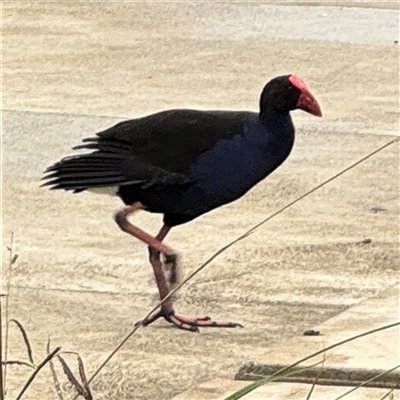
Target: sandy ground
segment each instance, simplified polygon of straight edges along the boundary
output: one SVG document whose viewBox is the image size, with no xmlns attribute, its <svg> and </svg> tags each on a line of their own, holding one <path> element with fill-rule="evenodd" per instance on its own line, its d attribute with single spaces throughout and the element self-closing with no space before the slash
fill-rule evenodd
<svg viewBox="0 0 400 400">
<path fill-rule="evenodd" d="M 157 295 L 145 247 L 119 232 L 110 216 L 121 205 L 117 199 L 86 194 L 53 193 L 39 188 L 40 173 L 47 165 L 65 155 L 81 139 L 122 119 L 173 107 L 216 109 L 257 109 L 259 92 L 269 77 L 290 72 L 297 73 L 307 81 L 323 107 L 323 120 L 296 112 L 294 118 L 299 131 L 295 149 L 286 164 L 239 201 L 174 230 L 167 242 L 181 253 L 185 273 L 191 272 L 217 249 L 293 199 L 393 138 L 399 127 L 399 53 L 398 2 L 362 3 L 357 2 L 312 6 L 286 6 L 263 3 L 132 3 L 126 2 L 78 3 L 10 1 L 3 8 L 3 279 L 6 274 L 10 233 L 15 232 L 15 250 L 20 257 L 13 269 L 9 300 L 11 317 L 19 319 L 29 333 L 37 362 L 44 356 L 47 337 L 65 350 L 80 352 L 90 374 L 133 326 L 155 303 Z M 197 383 L 218 377 L 233 377 L 240 364 L 267 353 L 268 348 L 293 337 L 398 282 L 399 248 L 399 146 L 395 144 L 277 217 L 243 241 L 224 253 L 179 292 L 178 309 L 185 313 L 206 314 L 243 323 L 244 330 L 203 330 L 200 335 L 179 331 L 162 322 L 138 331 L 92 384 L 96 399 L 167 399 Z M 48 369 L 43 371 L 25 399 L 55 399 Z M 8 398 L 13 398 L 30 371 L 12 366 L 8 371 Z M 26 358 L 17 330 L 10 330 L 10 359 Z M 160 216 L 141 214 L 134 221 L 152 233 L 160 227 Z M 368 237 L 372 243 L 360 243 Z"/>
</svg>

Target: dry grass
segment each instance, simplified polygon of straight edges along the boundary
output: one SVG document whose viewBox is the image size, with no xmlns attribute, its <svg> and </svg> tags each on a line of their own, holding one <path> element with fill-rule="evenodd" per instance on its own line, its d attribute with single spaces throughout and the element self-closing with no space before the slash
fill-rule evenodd
<svg viewBox="0 0 400 400">
<path fill-rule="evenodd" d="M 19 400 L 23 398 L 41 370 L 48 364 L 50 367 L 56 392 L 60 400 L 64 399 L 59 389 L 60 387 L 59 380 L 52 361 L 55 356 L 61 363 L 65 374 L 74 387 L 78 394 L 86 400 L 93 400 L 89 385 L 87 381 L 82 359 L 77 353 L 74 353 L 77 357 L 79 369 L 79 374 L 82 384 L 76 379 L 70 368 L 63 358 L 59 354 L 61 347 L 57 347 L 50 351 L 50 338 L 47 344 L 47 356 L 41 361 L 37 363 L 34 359 L 33 352 L 29 337 L 22 323 L 15 319 L 9 317 L 10 313 L 8 300 L 11 292 L 11 275 L 16 263 L 18 259 L 18 255 L 13 252 L 14 235 L 12 232 L 10 244 L 8 250 L 10 254 L 8 267 L 6 272 L 7 276 L 7 294 L 1 293 L 0 300 L 0 373 L 1 377 L 0 392 L 0 400 L 6 399 L 7 393 L 7 371 L 9 367 L 14 368 L 23 367 L 28 368 L 31 372 L 24 382 L 14 400 Z M 26 351 L 26 359 L 9 359 L 9 344 L 8 340 L 9 336 L 9 330 L 11 323 L 15 325 L 21 335 Z M 6 297 L 4 317 L 3 319 L 3 299 Z M 3 326 L 5 326 L 5 331 L 3 339 Z"/>
</svg>

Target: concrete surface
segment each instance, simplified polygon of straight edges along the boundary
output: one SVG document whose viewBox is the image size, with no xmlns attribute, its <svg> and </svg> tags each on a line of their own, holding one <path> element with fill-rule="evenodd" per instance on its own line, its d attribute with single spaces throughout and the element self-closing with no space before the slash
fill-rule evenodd
<svg viewBox="0 0 400 400">
<path fill-rule="evenodd" d="M 302 336 L 283 341 L 269 349 L 263 357 L 254 359 L 255 364 L 260 366 L 277 363 L 285 365 L 290 365 L 301 359 L 335 343 L 370 330 L 399 321 L 399 315 L 400 285 L 394 285 L 376 296 L 358 304 L 317 326 L 312 329 L 320 331 L 321 336 Z M 399 326 L 352 341 L 326 352 L 324 357 L 320 355 L 304 362 L 300 365 L 311 365 L 324 360 L 324 367 L 346 368 L 381 369 L 387 370 L 400 364 L 400 331 Z M 217 379 L 202 383 L 177 396 L 172 400 L 223 400 L 235 391 L 252 383 L 247 381 L 236 381 L 225 379 Z M 268 399 L 273 400 L 296 399 L 305 399 L 312 385 L 285 382 L 267 384 L 242 397 L 247 400 Z M 352 387 L 316 386 L 312 398 L 316 399 L 333 400 L 348 391 Z M 382 398 L 389 390 L 385 389 L 363 388 L 357 390 L 345 397 L 346 399 L 363 400 Z M 400 391 L 396 390 L 393 394 L 395 399 L 400 399 Z M 246 371 L 242 370 L 241 375 Z"/>
<path fill-rule="evenodd" d="M 3 283 L 7 273 L 9 235 L 13 230 L 19 259 L 11 272 L 10 316 L 21 321 L 30 336 L 36 362 L 45 356 L 46 339 L 51 336 L 53 346 L 81 353 L 89 375 L 156 301 L 156 291 L 145 248 L 119 232 L 111 216 L 121 204 L 118 200 L 89 194 L 75 195 L 50 192 L 39 188 L 41 173 L 50 163 L 70 153 L 70 148 L 83 138 L 123 118 L 175 107 L 257 109 L 258 96 L 266 81 L 277 74 L 292 72 L 304 77 L 323 107 L 324 119 L 317 119 L 299 112 L 293 114 L 298 133 L 295 149 L 284 166 L 239 201 L 174 230 L 167 242 L 181 253 L 184 271 L 188 274 L 215 251 L 254 224 L 356 160 L 392 139 L 399 129 L 399 83 L 398 12 L 393 9 L 343 8 L 290 6 L 286 7 L 249 3 L 175 3 L 3 1 L 3 5 L 3 153 Z M 198 336 L 172 329 L 164 321 L 137 332 L 92 384 L 95 399 L 167 399 L 212 378 L 231 379 L 243 362 L 266 359 L 270 348 L 285 347 L 289 340 L 303 340 L 301 333 L 382 292 L 399 281 L 399 145 L 393 145 L 276 218 L 218 258 L 180 292 L 177 306 L 181 312 L 206 314 L 243 323 L 246 328 L 232 331 L 203 330 Z M 43 370 L 25 399 L 55 399 L 49 371 Z M 13 398 L 31 371 L 12 367 L 7 374 L 8 398 Z M 14 327 L 10 332 L 9 358 L 26 359 L 26 352 Z M 160 227 L 160 216 L 139 214 L 134 222 L 153 233 Z M 72 393 L 58 364 L 57 368 L 64 392 Z M 384 26 L 376 23 L 377 11 L 385 20 Z M 388 310 L 398 311 L 398 304 L 387 304 Z M 291 36 L 290 26 L 296 27 L 297 37 Z M 358 24 L 363 27 L 364 36 L 358 35 Z"/>
<path fill-rule="evenodd" d="M 174 397 L 173 400 L 223 400 L 236 391 L 247 385 L 243 382 L 219 378 L 211 381 L 202 383 L 197 387 Z M 280 383 L 271 383 L 260 387 L 241 398 L 245 400 L 285 400 L 289 399 L 294 400 L 306 399 L 310 389 L 310 385 L 302 384 Z M 349 389 L 348 387 L 338 387 L 316 386 L 311 397 L 314 400 L 334 400 Z M 361 388 L 356 391 L 351 393 L 344 398 L 347 400 L 376 400 L 381 398 L 389 391 L 381 389 L 369 389 Z M 395 392 L 395 400 L 399 398 Z"/>
</svg>

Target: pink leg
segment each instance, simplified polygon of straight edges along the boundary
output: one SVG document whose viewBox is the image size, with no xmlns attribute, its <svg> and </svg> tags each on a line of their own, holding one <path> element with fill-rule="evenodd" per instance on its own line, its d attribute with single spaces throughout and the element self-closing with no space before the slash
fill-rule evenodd
<svg viewBox="0 0 400 400">
<path fill-rule="evenodd" d="M 166 256 L 166 258 L 176 258 L 176 255 L 172 249 L 162 243 L 154 237 L 137 227 L 131 224 L 127 219 L 128 216 L 139 210 L 143 210 L 145 207 L 139 202 L 135 202 L 133 205 L 125 207 L 121 210 L 115 214 L 115 220 L 121 230 L 135 237 L 154 249 L 157 250 Z"/>
<path fill-rule="evenodd" d="M 177 280 L 177 255 L 171 248 L 161 242 L 166 237 L 171 227 L 164 225 L 156 237 L 150 235 L 139 228 L 131 224 L 127 219 L 128 215 L 145 208 L 142 204 L 138 202 L 124 208 L 115 215 L 115 219 L 120 229 L 145 243 L 149 246 L 149 259 L 153 269 L 160 296 L 160 299 L 164 299 L 169 293 L 169 288 L 165 276 L 162 263 L 160 257 L 161 252 L 165 257 L 165 262 L 172 263 L 171 270 L 171 277 L 170 281 Z M 170 298 L 163 302 L 160 310 L 145 320 L 142 325 L 147 326 L 159 318 L 162 317 L 179 328 L 187 331 L 197 332 L 199 327 L 223 327 L 227 328 L 242 327 L 240 324 L 229 322 L 220 322 L 212 321 L 210 317 L 191 318 L 176 314 L 173 305 L 172 299 Z"/>
<path fill-rule="evenodd" d="M 167 264 L 169 268 L 169 274 L 168 279 L 169 289 L 173 288 L 180 280 L 180 276 L 179 265 L 177 261 L 177 256 L 166 256 L 163 264 Z M 171 228 L 164 224 L 155 238 L 161 242 L 165 239 Z M 149 245 L 148 249 L 150 258 L 149 257 L 150 262 L 155 261 L 156 254 L 159 262 L 160 252 L 153 250 Z M 157 253 L 152 256 L 152 252 Z"/>
</svg>

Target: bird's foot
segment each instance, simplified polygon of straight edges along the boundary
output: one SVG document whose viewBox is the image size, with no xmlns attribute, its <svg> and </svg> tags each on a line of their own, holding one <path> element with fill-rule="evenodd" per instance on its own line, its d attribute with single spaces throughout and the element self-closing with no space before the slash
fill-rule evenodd
<svg viewBox="0 0 400 400">
<path fill-rule="evenodd" d="M 145 326 L 149 325 L 159 318 L 161 317 L 165 319 L 180 329 L 192 332 L 199 332 L 200 327 L 227 328 L 243 327 L 241 324 L 232 322 L 220 322 L 212 320 L 209 316 L 201 317 L 195 317 L 197 318 L 183 316 L 176 313 L 173 309 L 171 310 L 166 309 L 162 308 L 162 309 L 156 312 L 143 321 L 142 325 Z"/>
</svg>

